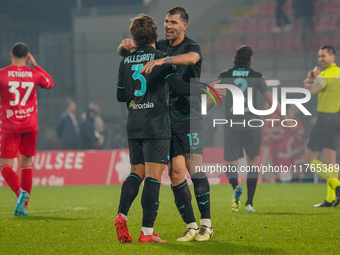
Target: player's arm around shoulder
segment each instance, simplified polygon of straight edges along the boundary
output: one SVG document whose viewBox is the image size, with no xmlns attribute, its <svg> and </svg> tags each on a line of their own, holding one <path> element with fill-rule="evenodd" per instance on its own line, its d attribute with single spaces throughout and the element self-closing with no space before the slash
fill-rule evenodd
<svg viewBox="0 0 340 255">
<path fill-rule="evenodd" d="M 201 59 L 200 55 L 196 52 L 191 51 L 193 52 L 188 52 L 183 54 L 171 57 L 172 60 L 174 65 L 194 65 Z"/>
<path fill-rule="evenodd" d="M 41 75 L 38 80 L 38 85 L 43 88 L 48 89 L 50 89 L 54 87 L 54 82 L 51 76 L 42 68 L 38 65 L 34 57 L 29 53 L 28 54 L 28 60 L 31 65 L 34 69 L 36 71 L 40 73 L 41 73 Z"/>
<path fill-rule="evenodd" d="M 128 38 L 124 39 L 123 39 L 117 49 L 117 54 L 123 57 L 125 57 L 127 56 L 136 49 L 136 45 L 134 43 L 132 39 Z"/>
<path fill-rule="evenodd" d="M 182 65 L 194 65 L 200 60 L 200 56 L 198 53 L 194 52 L 189 52 L 187 53 L 175 56 L 162 58 L 151 61 L 150 61 L 144 65 L 141 71 L 142 73 L 149 74 L 155 67 L 160 66 L 165 64 Z"/>
</svg>

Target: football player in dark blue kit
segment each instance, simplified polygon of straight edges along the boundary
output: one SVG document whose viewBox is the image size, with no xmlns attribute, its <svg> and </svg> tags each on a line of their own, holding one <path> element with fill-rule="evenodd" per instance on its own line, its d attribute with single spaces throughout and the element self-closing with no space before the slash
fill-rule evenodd
<svg viewBox="0 0 340 255">
<path fill-rule="evenodd" d="M 178 241 L 190 241 L 195 239 L 198 241 L 204 241 L 209 240 L 213 233 L 210 216 L 210 187 L 206 174 L 202 172 L 196 172 L 195 166 L 202 166 L 203 140 L 203 119 L 201 115 L 200 101 L 197 96 L 188 96 L 180 95 L 170 87 L 171 144 L 170 149 L 169 174 L 171 181 L 176 205 L 182 218 L 187 225 L 187 229 Z M 146 63 L 141 71 L 147 74 L 152 73 L 153 68 L 167 64 L 176 65 L 179 73 L 184 81 L 190 82 L 190 79 L 199 79 L 201 71 L 202 57 L 199 45 L 194 41 L 185 35 L 185 31 L 188 25 L 189 16 L 183 7 L 175 7 L 168 11 L 165 18 L 164 25 L 166 39 L 157 42 L 156 48 L 163 52 L 167 53 L 168 57 L 155 60 Z M 185 176 L 185 169 L 188 169 L 194 186 L 195 197 L 201 214 L 200 229 L 198 228 L 191 203 L 191 194 Z M 135 46 L 130 39 L 124 39 L 118 50 L 119 54 L 124 55 L 124 50 L 132 50 Z"/>
<path fill-rule="evenodd" d="M 145 182 L 142 196 L 143 218 L 143 223 L 139 242 L 165 242 L 152 230 L 157 215 L 159 203 L 158 199 L 162 172 L 169 160 L 171 135 L 169 109 L 169 85 L 180 95 L 193 93 L 198 95 L 204 92 L 197 87 L 190 87 L 190 83 L 185 83 L 171 65 L 164 65 L 148 75 L 140 74 L 143 65 L 152 60 L 164 57 L 164 53 L 155 49 L 155 43 L 157 39 L 156 24 L 148 15 L 140 15 L 132 20 L 130 31 L 137 46 L 136 50 L 122 60 L 119 69 L 119 77 L 117 87 L 117 97 L 118 101 L 127 103 L 128 112 L 127 129 L 128 134 L 131 169 L 131 173 L 123 183 L 118 215 L 115 220 L 118 239 L 122 242 L 131 242 L 132 239 L 126 227 L 127 213 L 132 202 L 137 195 L 140 184 L 145 177 Z"/>
<path fill-rule="evenodd" d="M 238 160 L 244 157 L 244 149 L 246 154 L 247 163 L 250 169 L 247 174 L 247 189 L 248 197 L 246 203 L 246 212 L 254 212 L 253 204 L 253 200 L 257 184 L 258 176 L 258 156 L 260 155 L 261 139 L 261 131 L 260 127 L 251 127 L 239 123 L 248 123 L 249 120 L 260 119 L 248 109 L 247 94 L 248 88 L 252 88 L 252 103 L 257 110 L 257 92 L 261 93 L 267 102 L 272 106 L 272 92 L 268 87 L 262 74 L 253 70 L 250 66 L 253 54 L 253 50 L 249 46 L 243 45 L 237 49 L 234 61 L 234 67 L 221 73 L 219 76 L 222 84 L 231 84 L 241 89 L 244 97 L 245 115 L 233 115 L 233 99 L 232 94 L 228 92 L 224 104 L 226 108 L 226 120 L 230 123 L 235 123 L 235 125 L 225 125 L 224 140 L 224 158 L 228 167 L 227 176 L 234 190 L 234 196 L 232 202 L 232 212 L 238 212 L 240 205 L 240 199 L 243 189 L 238 183 L 238 177 L 237 170 Z M 287 119 L 287 116 L 281 114 L 281 107 L 279 103 L 274 111 L 283 119 Z M 294 127 L 290 127 L 291 132 L 297 129 Z"/>
</svg>

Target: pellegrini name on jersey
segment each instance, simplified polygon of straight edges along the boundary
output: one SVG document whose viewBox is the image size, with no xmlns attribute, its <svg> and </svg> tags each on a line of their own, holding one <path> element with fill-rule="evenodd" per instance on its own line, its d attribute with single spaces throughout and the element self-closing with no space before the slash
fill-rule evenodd
<svg viewBox="0 0 340 255">
<path fill-rule="evenodd" d="M 129 63 L 139 63 L 145 61 L 149 61 L 154 60 L 155 56 L 155 54 L 153 54 L 147 53 L 149 54 L 135 55 L 129 56 L 124 59 L 124 64 Z"/>
</svg>

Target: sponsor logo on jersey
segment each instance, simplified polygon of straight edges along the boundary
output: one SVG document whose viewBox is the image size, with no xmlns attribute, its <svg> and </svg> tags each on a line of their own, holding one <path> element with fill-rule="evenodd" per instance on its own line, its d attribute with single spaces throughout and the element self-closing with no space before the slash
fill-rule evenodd
<svg viewBox="0 0 340 255">
<path fill-rule="evenodd" d="M 154 104 L 149 102 L 141 104 L 137 104 L 133 101 L 131 101 L 129 105 L 129 108 L 133 109 L 131 110 L 145 109 L 149 109 L 154 108 Z"/>
<path fill-rule="evenodd" d="M 32 114 L 34 111 L 34 106 L 32 106 L 32 107 L 24 109 L 18 109 L 14 111 L 10 109 L 7 109 L 6 112 L 6 116 L 7 118 L 11 118 L 11 117 L 15 116 L 15 118 L 20 119 L 25 118 L 31 116 L 31 112 Z"/>
<path fill-rule="evenodd" d="M 21 109 L 15 110 L 15 114 L 18 115 L 28 115 L 30 113 L 34 112 L 34 108 L 32 105 L 32 107 L 25 109 Z"/>
<path fill-rule="evenodd" d="M 14 114 L 14 113 L 11 109 L 7 109 L 6 113 L 6 117 L 9 118 L 13 116 Z"/>
</svg>

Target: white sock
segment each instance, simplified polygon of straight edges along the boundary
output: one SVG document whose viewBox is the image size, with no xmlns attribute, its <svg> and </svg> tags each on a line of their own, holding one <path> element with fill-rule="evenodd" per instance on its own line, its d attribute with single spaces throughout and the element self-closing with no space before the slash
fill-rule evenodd
<svg viewBox="0 0 340 255">
<path fill-rule="evenodd" d="M 127 221 L 127 216 L 121 213 L 117 213 L 120 214 L 121 214 L 121 215 L 123 218 L 124 219 Z"/>
<path fill-rule="evenodd" d="M 142 231 L 145 236 L 149 236 L 153 234 L 153 228 L 146 227 L 142 227 L 141 231 Z"/>
<path fill-rule="evenodd" d="M 201 227 L 203 225 L 208 227 L 211 228 L 211 219 L 201 219 L 200 222 Z"/>
<path fill-rule="evenodd" d="M 188 230 L 190 228 L 194 229 L 198 229 L 198 227 L 197 222 L 193 222 L 188 224 L 187 225 Z"/>
</svg>

